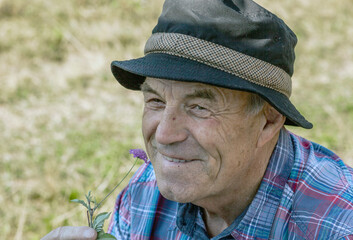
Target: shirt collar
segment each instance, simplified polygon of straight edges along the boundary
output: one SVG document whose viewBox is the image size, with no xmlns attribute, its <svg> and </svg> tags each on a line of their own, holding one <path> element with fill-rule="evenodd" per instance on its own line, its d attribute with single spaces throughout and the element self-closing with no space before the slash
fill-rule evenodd
<svg viewBox="0 0 353 240">
<path fill-rule="evenodd" d="M 237 218 L 236 220 L 239 224 L 232 224 L 230 227 L 235 228 L 230 231 L 228 227 L 225 231 L 231 232 L 231 235 L 236 239 L 243 237 L 250 239 L 260 238 L 263 239 L 268 239 L 271 231 L 273 221 L 279 205 L 283 190 L 291 171 L 294 158 L 294 153 L 293 146 L 290 135 L 286 129 L 282 128 L 275 148 L 272 154 L 268 165 L 258 191 L 253 200 L 245 212 L 242 214 L 241 219 Z M 200 208 L 190 203 L 179 203 L 177 211 L 176 224 L 180 231 L 189 236 L 194 237 L 195 233 L 206 232 L 205 228 L 198 224 L 202 219 L 198 213 Z"/>
</svg>

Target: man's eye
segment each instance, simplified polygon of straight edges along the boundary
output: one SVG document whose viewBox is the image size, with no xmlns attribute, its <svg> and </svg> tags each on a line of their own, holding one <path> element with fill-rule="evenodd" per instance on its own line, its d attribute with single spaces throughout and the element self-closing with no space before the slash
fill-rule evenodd
<svg viewBox="0 0 353 240">
<path fill-rule="evenodd" d="M 195 105 L 191 107 L 195 110 L 201 111 L 206 110 L 207 110 L 207 109 L 199 105 Z"/>
<path fill-rule="evenodd" d="M 207 108 L 196 104 L 195 105 L 191 105 L 189 108 L 189 112 L 197 117 L 204 118 L 209 117 L 211 115 L 211 111 Z"/>
<path fill-rule="evenodd" d="M 164 107 L 165 103 L 161 100 L 157 98 L 150 98 L 152 99 L 148 99 L 146 102 L 146 106 L 153 108 L 159 108 Z"/>
<path fill-rule="evenodd" d="M 161 100 L 156 98 L 153 98 L 147 101 L 152 102 L 159 103 L 163 102 Z"/>
</svg>

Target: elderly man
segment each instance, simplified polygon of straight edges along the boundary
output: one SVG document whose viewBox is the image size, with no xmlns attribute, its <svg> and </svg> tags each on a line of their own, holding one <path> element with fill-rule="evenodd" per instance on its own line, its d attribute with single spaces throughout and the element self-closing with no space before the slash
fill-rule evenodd
<svg viewBox="0 0 353 240">
<path fill-rule="evenodd" d="M 119 239 L 353 239 L 353 170 L 345 165 L 340 158 L 326 148 L 290 133 L 284 128 L 284 124 L 312 128 L 312 124 L 299 113 L 290 101 L 296 36 L 282 20 L 250 0 L 166 0 L 159 21 L 146 45 L 144 57 L 128 61 L 116 61 L 112 63 L 112 71 L 116 79 L 126 88 L 143 91 L 145 103 L 142 130 L 150 161 L 140 167 L 128 185 L 118 196 L 109 231 Z M 96 234 L 85 228 L 67 228 L 56 230 L 45 238 L 66 236 L 73 238 L 91 233 L 94 240 Z"/>
</svg>

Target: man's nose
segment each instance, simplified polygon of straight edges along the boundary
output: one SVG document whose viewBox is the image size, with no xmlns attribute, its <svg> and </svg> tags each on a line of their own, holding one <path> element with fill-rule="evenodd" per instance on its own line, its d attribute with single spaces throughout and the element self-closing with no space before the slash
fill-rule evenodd
<svg viewBox="0 0 353 240">
<path fill-rule="evenodd" d="M 182 113 L 176 110 L 175 108 L 169 109 L 166 108 L 163 113 L 160 121 L 157 127 L 155 135 L 156 141 L 160 144 L 167 145 L 179 142 L 181 142 L 187 139 L 188 133 L 188 132 L 185 126 L 186 120 Z"/>
</svg>

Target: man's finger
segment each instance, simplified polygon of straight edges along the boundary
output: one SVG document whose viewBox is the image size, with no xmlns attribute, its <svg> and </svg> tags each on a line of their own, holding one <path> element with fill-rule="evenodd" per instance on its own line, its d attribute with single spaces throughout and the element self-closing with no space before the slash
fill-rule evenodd
<svg viewBox="0 0 353 240">
<path fill-rule="evenodd" d="M 52 231 L 41 239 L 42 240 L 96 240 L 97 236 L 97 232 L 93 229 L 89 227 L 84 226 L 78 227 L 64 226 L 66 227 L 60 227 Z"/>
</svg>

